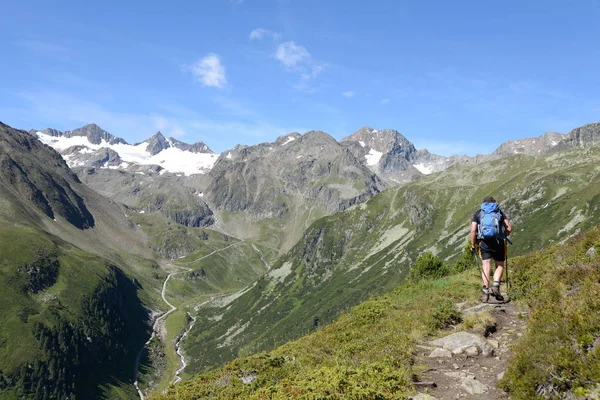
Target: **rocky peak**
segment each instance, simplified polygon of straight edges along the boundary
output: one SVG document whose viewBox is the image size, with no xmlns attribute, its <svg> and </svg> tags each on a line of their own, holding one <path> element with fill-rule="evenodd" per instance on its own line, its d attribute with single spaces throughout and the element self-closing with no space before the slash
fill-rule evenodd
<svg viewBox="0 0 600 400">
<path fill-rule="evenodd" d="M 151 155 L 155 155 L 166 149 L 173 147 L 183 151 L 187 151 L 198 154 L 200 153 L 209 154 L 215 154 L 204 142 L 197 142 L 193 144 L 188 144 L 173 138 L 166 139 L 162 133 L 159 131 L 145 142 L 149 144 L 147 145 L 146 149 Z"/>
<path fill-rule="evenodd" d="M 51 128 L 47 128 L 41 131 L 41 132 L 47 135 L 54 137 L 59 137 L 63 136 L 63 132 L 60 131 L 56 129 Z M 35 130 L 33 133 L 35 134 Z M 30 133 L 32 133 L 31 130 Z"/>
<path fill-rule="evenodd" d="M 396 173 L 413 169 L 413 163 L 416 157 L 417 151 L 413 144 L 397 131 L 389 129 L 379 130 L 366 126 L 346 138 L 342 139 L 341 144 L 348 148 L 356 157 L 373 170 L 378 173 Z"/>
<path fill-rule="evenodd" d="M 161 152 L 161 151 L 170 147 L 170 144 L 160 131 L 147 140 L 148 145 L 147 145 L 146 149 L 151 155 L 155 155 Z"/>
<path fill-rule="evenodd" d="M 193 144 L 189 144 L 185 143 L 173 138 L 169 138 L 168 141 L 171 146 L 179 149 L 183 151 L 188 151 L 194 153 L 198 153 L 215 154 L 204 142 L 197 142 Z"/>
<path fill-rule="evenodd" d="M 294 140 L 295 140 L 302 136 L 300 134 L 296 132 L 292 132 L 292 133 L 280 136 L 279 136 L 275 142 L 275 144 L 279 146 L 284 145 Z"/>
<path fill-rule="evenodd" d="M 300 204 L 309 204 L 311 209 L 317 209 L 321 212 L 333 213 L 367 199 L 384 188 L 384 184 L 331 136 L 323 131 L 311 131 L 301 135 L 294 133 L 279 137 L 275 143 L 264 143 L 253 146 L 239 146 L 223 153 L 209 174 L 211 181 L 206 191 L 208 200 L 218 209 L 234 212 L 245 211 L 254 218 L 277 218 L 285 222 L 295 214 Z"/>
<path fill-rule="evenodd" d="M 94 226 L 94 219 L 85 204 L 83 196 L 77 191 L 82 187 L 79 179 L 72 172 L 58 153 L 38 140 L 35 136 L 12 128 L 0 122 L 0 198 L 7 195 L 17 200 L 25 209 L 36 208 L 50 218 L 55 219 L 57 214 L 73 225 L 80 229 L 85 229 Z"/>
<path fill-rule="evenodd" d="M 556 146 L 563 141 L 566 135 L 554 132 L 548 132 L 536 138 L 529 138 L 512 141 L 508 141 L 500 145 L 492 154 L 502 157 L 510 156 L 516 154 L 537 155 L 545 153 Z"/>
<path fill-rule="evenodd" d="M 111 144 L 115 144 L 119 143 L 126 144 L 126 142 L 122 139 L 114 136 L 101 128 L 97 124 L 92 123 L 76 129 L 72 131 L 68 131 L 64 132 L 63 136 L 69 137 L 78 136 L 83 136 L 87 137 L 88 141 L 93 144 L 100 144 L 105 141 Z"/>
<path fill-rule="evenodd" d="M 555 150 L 560 150 L 579 147 L 585 147 L 600 144 L 600 122 L 596 122 L 579 127 L 574 129 L 569 132 L 563 142 L 556 146 Z"/>
<path fill-rule="evenodd" d="M 389 129 L 379 130 L 367 126 L 363 127 L 353 134 L 345 138 L 343 138 L 341 142 L 357 142 L 364 148 L 373 149 L 379 152 L 386 153 L 392 151 L 408 151 L 410 154 L 416 151 L 413 144 L 401 134 L 398 131 Z"/>
<path fill-rule="evenodd" d="M 91 144 L 99 145 L 104 141 L 113 144 L 127 144 L 126 141 L 109 133 L 101 128 L 97 125 L 92 123 L 70 131 L 61 131 L 53 128 L 49 128 L 39 131 L 43 134 L 54 137 L 64 137 L 68 138 L 77 137 L 86 137 Z M 34 134 L 38 132 L 37 130 L 30 130 L 29 133 Z"/>
<path fill-rule="evenodd" d="M 324 132 L 320 131 L 314 131 L 314 130 L 306 133 L 299 138 L 299 142 L 303 144 L 301 145 L 308 146 L 317 146 L 332 145 L 339 146 L 338 142 L 330 135 Z"/>
</svg>

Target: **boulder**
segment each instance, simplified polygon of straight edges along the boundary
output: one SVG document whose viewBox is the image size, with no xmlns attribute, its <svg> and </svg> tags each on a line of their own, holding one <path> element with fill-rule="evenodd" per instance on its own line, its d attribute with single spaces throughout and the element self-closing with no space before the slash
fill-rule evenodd
<svg viewBox="0 0 600 400">
<path fill-rule="evenodd" d="M 432 341 L 430 344 L 447 350 L 454 354 L 462 354 L 467 348 L 475 346 L 480 350 L 481 354 L 487 357 L 493 355 L 493 347 L 484 338 L 467 332 L 458 332 L 442 338 Z"/>
</svg>

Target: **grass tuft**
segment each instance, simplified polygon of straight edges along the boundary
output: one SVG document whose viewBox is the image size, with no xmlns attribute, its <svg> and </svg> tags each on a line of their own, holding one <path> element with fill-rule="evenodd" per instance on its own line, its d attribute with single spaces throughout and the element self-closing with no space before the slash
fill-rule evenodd
<svg viewBox="0 0 600 400">
<path fill-rule="evenodd" d="M 587 233 L 577 235 L 562 246 L 557 246 L 515 259 L 512 266 L 513 295 L 531 307 L 532 311 L 527 333 L 515 347 L 515 354 L 510 361 L 510 366 L 500 386 L 516 398 L 557 398 L 585 392 L 594 388 L 600 380 L 600 259 L 589 257 L 589 248 L 600 248 L 600 227 Z"/>
</svg>

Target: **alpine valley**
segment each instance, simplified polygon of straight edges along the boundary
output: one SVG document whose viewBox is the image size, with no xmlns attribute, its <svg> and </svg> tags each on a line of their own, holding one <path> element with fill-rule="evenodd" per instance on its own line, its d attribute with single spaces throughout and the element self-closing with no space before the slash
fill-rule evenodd
<svg viewBox="0 0 600 400">
<path fill-rule="evenodd" d="M 389 294 L 405 282 L 417 258 L 429 251 L 451 266 L 463 257 L 471 217 L 485 195 L 495 195 L 514 227 L 510 257 L 561 244 L 600 223 L 600 123 L 587 124 L 566 134 L 550 132 L 539 137 L 506 142 L 490 155 L 442 157 L 416 147 L 397 131 L 364 127 L 339 142 L 325 132 L 289 133 L 271 142 L 250 146 L 240 145 L 217 155 L 203 142 L 189 144 L 158 134 L 133 145 L 93 124 L 69 131 L 51 129 L 23 131 L 0 123 L 0 302 L 0 399 L 132 399 L 155 395 L 198 374 L 218 371 L 228 362 L 268 350 L 321 330 L 369 298 Z M 252 384 L 258 372 L 250 369 L 239 376 L 219 375 L 223 386 Z M 187 398 L 235 398 L 223 395 L 190 393 Z M 408 382 L 397 393 L 410 393 L 412 388 Z M 351 335 L 343 339 L 352 347 Z"/>
</svg>

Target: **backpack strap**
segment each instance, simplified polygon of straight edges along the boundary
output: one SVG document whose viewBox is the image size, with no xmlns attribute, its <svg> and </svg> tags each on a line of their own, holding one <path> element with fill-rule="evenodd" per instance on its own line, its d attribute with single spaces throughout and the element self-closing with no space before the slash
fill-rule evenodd
<svg viewBox="0 0 600 400">
<path fill-rule="evenodd" d="M 477 232 L 477 238 L 475 239 L 479 240 L 483 239 L 483 235 L 481 230 L 482 224 L 483 215 L 484 213 L 482 208 L 480 208 L 478 217 Z"/>
</svg>

